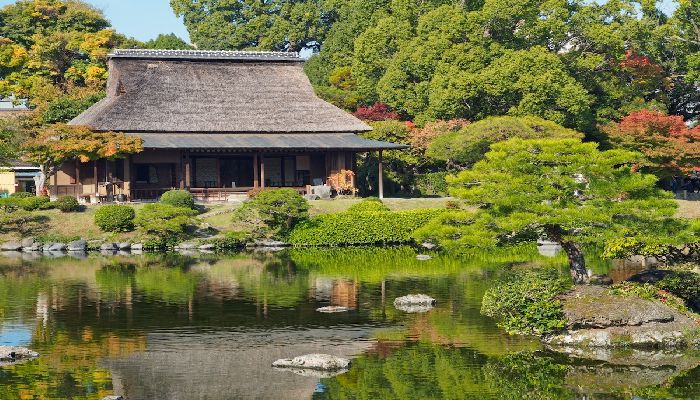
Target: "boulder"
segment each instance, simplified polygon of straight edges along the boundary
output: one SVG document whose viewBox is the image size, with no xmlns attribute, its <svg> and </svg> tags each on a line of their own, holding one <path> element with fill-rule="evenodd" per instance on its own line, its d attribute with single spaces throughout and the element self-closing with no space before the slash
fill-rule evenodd
<svg viewBox="0 0 700 400">
<path fill-rule="evenodd" d="M 353 309 L 350 308 L 341 306 L 324 306 L 326 307 L 321 307 L 316 309 L 317 312 L 326 313 L 336 313 L 347 312 Z"/>
<path fill-rule="evenodd" d="M 42 251 L 43 246 L 42 243 L 38 242 L 34 242 L 31 246 L 23 248 L 23 251 L 28 252 L 38 252 Z"/>
<path fill-rule="evenodd" d="M 176 246 L 175 247 L 176 250 L 190 250 L 195 249 L 197 248 L 197 244 L 190 242 L 184 242 L 186 243 L 182 243 Z"/>
<path fill-rule="evenodd" d="M 73 241 L 69 243 L 68 242 L 67 249 L 68 251 L 73 252 L 83 252 L 87 250 L 88 244 L 87 246 L 87 241 L 83 240 L 76 240 L 78 241 Z"/>
<path fill-rule="evenodd" d="M 22 248 L 24 249 L 33 247 L 35 245 L 36 241 L 33 237 L 29 237 L 27 238 L 23 238 L 21 241 Z"/>
<path fill-rule="evenodd" d="M 118 250 L 118 247 L 116 243 L 105 243 L 100 246 L 100 251 L 114 251 Z"/>
<path fill-rule="evenodd" d="M 5 251 L 20 251 L 23 247 L 20 241 L 9 241 L 0 245 L 0 250 Z"/>
<path fill-rule="evenodd" d="M 199 250 L 206 251 L 212 251 L 216 249 L 216 246 L 213 244 L 204 244 L 200 246 L 199 245 Z"/>
<path fill-rule="evenodd" d="M 592 285 L 607 286 L 611 285 L 614 283 L 612 278 L 610 276 L 603 274 L 595 274 L 590 276 L 589 281 L 588 283 Z"/>
<path fill-rule="evenodd" d="M 126 250 L 130 250 L 131 248 L 131 244 L 127 242 L 123 242 L 117 244 L 118 249 L 123 251 Z"/>
<path fill-rule="evenodd" d="M 426 255 L 421 254 L 416 256 L 416 259 L 420 261 L 424 261 L 431 260 L 432 258 L 431 256 L 427 255 Z"/>
<path fill-rule="evenodd" d="M 103 400 L 124 400 L 126 399 L 122 396 L 112 395 L 110 396 L 106 396 L 101 399 Z"/>
<path fill-rule="evenodd" d="M 0 346 L 0 366 L 8 365 L 37 358 L 39 354 L 27 348 L 22 347 L 10 346 Z"/>
<path fill-rule="evenodd" d="M 50 252 L 62 252 L 66 250 L 67 249 L 67 245 L 64 243 L 52 243 L 48 250 Z"/>
<path fill-rule="evenodd" d="M 553 347 L 628 348 L 663 348 L 696 346 L 700 325 L 689 316 L 661 302 L 648 300 L 632 296 L 619 296 L 611 294 L 607 288 L 596 286 L 579 286 L 562 297 L 564 314 L 567 324 L 565 331 L 544 337 L 543 341 Z"/>
<path fill-rule="evenodd" d="M 350 360 L 326 354 L 308 354 L 289 359 L 280 359 L 272 363 L 272 366 L 278 368 L 288 368 L 312 370 L 325 371 L 332 371 L 345 370 L 349 368 L 351 363 Z"/>
<path fill-rule="evenodd" d="M 418 294 L 416 295 L 409 295 L 397 298 L 394 301 L 394 307 L 399 310 L 409 313 L 422 313 L 430 311 L 437 301 L 433 298 L 423 294 Z"/>
<path fill-rule="evenodd" d="M 131 244 L 131 250 L 134 251 L 142 251 L 144 246 L 141 243 Z"/>
</svg>

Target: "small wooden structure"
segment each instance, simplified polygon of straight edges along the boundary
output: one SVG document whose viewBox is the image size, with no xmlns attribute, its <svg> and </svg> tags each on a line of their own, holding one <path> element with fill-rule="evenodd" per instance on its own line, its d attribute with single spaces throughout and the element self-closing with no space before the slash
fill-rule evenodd
<svg viewBox="0 0 700 400">
<path fill-rule="evenodd" d="M 231 194 L 267 187 L 292 187 L 304 193 L 307 186 L 326 181 L 327 177 L 341 170 L 356 170 L 356 153 L 407 148 L 407 146 L 363 138 L 357 134 L 371 130 L 369 126 L 346 112 L 318 98 L 303 71 L 303 60 L 296 53 L 176 50 L 115 50 L 110 56 L 107 96 L 69 123 L 76 125 L 85 125 L 96 131 L 116 131 L 138 136 L 144 140 L 145 151 L 123 160 L 100 160 L 88 163 L 73 162 L 65 164 L 54 180 L 54 195 L 94 196 L 122 194 L 132 200 L 156 199 L 164 192 L 173 188 L 188 189 L 202 200 L 225 200 Z M 383 196 L 382 178 L 378 182 L 379 196 Z"/>
</svg>

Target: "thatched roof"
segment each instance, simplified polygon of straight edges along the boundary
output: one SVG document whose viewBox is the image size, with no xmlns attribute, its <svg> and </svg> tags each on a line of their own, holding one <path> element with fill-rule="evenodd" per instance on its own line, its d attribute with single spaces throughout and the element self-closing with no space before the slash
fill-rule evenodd
<svg viewBox="0 0 700 400">
<path fill-rule="evenodd" d="M 174 133 L 170 134 L 150 133 L 140 133 L 136 135 L 144 139 L 144 148 L 171 149 L 213 149 L 264 150 L 333 150 L 356 151 L 368 151 L 384 149 L 404 149 L 409 147 L 405 145 L 367 139 L 352 133 L 329 134 L 325 133 L 279 134 L 188 134 Z"/>
<path fill-rule="evenodd" d="M 75 125 L 86 125 L 97 131 L 111 130 L 134 133 L 283 133 L 343 133 L 369 131 L 370 127 L 353 116 L 317 97 L 303 70 L 303 60 L 294 53 L 209 51 L 143 50 L 116 50 L 110 57 L 107 97 L 70 122 Z"/>
</svg>

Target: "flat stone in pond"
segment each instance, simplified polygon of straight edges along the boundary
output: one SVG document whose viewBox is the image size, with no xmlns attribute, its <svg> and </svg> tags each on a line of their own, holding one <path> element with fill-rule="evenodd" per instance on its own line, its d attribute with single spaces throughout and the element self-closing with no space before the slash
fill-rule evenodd
<svg viewBox="0 0 700 400">
<path fill-rule="evenodd" d="M 326 313 L 338 313 L 347 312 L 353 309 L 350 308 L 341 306 L 324 306 L 326 307 L 321 307 L 316 309 L 317 312 Z"/>
<path fill-rule="evenodd" d="M 412 294 L 396 298 L 394 301 L 394 306 L 405 305 L 433 305 L 436 303 L 435 299 L 429 296 L 422 294 Z"/>
<path fill-rule="evenodd" d="M 335 371 L 348 369 L 351 363 L 350 360 L 326 354 L 308 354 L 289 359 L 280 359 L 272 363 L 272 366 L 278 368 L 288 368 L 312 370 L 323 371 Z"/>
</svg>

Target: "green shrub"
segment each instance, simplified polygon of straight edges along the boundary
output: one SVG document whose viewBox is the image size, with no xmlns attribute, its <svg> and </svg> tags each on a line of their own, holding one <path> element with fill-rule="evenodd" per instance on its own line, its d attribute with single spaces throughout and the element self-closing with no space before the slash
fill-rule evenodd
<svg viewBox="0 0 700 400">
<path fill-rule="evenodd" d="M 677 271 L 665 277 L 655 285 L 660 288 L 673 294 L 683 299 L 692 304 L 700 304 L 700 274 L 686 271 Z"/>
<path fill-rule="evenodd" d="M 54 202 L 54 207 L 65 213 L 74 212 L 78 211 L 80 209 L 80 205 L 78 201 L 75 197 L 71 196 L 63 196 L 59 198 Z"/>
<path fill-rule="evenodd" d="M 35 196 L 28 197 L 19 197 L 19 203 L 22 209 L 26 211 L 33 211 L 41 209 L 49 209 L 53 206 L 50 202 L 50 198 L 43 196 L 39 197 Z"/>
<path fill-rule="evenodd" d="M 448 194 L 448 186 L 445 178 L 449 173 L 445 171 L 440 172 L 432 172 L 416 176 L 416 188 L 421 195 L 434 195 L 443 196 Z"/>
<path fill-rule="evenodd" d="M 181 207 L 193 209 L 195 208 L 195 205 L 193 195 L 189 191 L 183 190 L 171 190 L 164 193 L 160 198 L 160 202 L 164 204 L 168 204 L 177 207 Z"/>
<path fill-rule="evenodd" d="M 0 198 L 0 209 L 6 212 L 12 212 L 21 208 L 23 198 L 9 197 Z"/>
<path fill-rule="evenodd" d="M 509 273 L 494 286 L 490 288 L 485 292 L 482 303 L 481 314 L 498 319 L 498 326 L 503 328 L 510 334 L 532 334 L 541 335 L 553 332 L 564 328 L 566 324 L 564 316 L 562 303 L 557 297 L 567 291 L 572 285 L 569 277 L 561 276 L 557 270 L 551 269 L 543 270 L 528 270 Z"/>
<path fill-rule="evenodd" d="M 36 197 L 34 193 L 28 192 L 15 192 L 10 195 L 10 197 L 17 198 L 23 198 Z"/>
<path fill-rule="evenodd" d="M 659 301 L 684 313 L 688 313 L 690 312 L 684 299 L 672 293 L 657 286 L 661 281 L 656 285 L 648 283 L 641 283 L 625 281 L 611 286 L 609 290 L 611 294 L 621 296 L 633 296 L 648 300 Z"/>
<path fill-rule="evenodd" d="M 408 243 L 413 241 L 412 236 L 415 230 L 445 212 L 444 210 L 425 209 L 423 210 L 366 212 L 327 214 L 318 216 L 300 223 L 292 230 L 289 238 L 291 244 L 299 246 L 337 246 Z"/>
<path fill-rule="evenodd" d="M 263 190 L 257 193 L 240 208 L 237 211 L 233 217 L 247 223 L 253 223 L 252 219 L 259 219 L 268 227 L 270 232 L 274 234 L 286 235 L 295 224 L 308 218 L 308 212 L 309 206 L 307 201 L 294 189 L 272 189 L 268 190 Z"/>
<path fill-rule="evenodd" d="M 389 208 L 379 199 L 374 197 L 370 197 L 364 199 L 360 202 L 351 206 L 347 211 L 351 213 L 362 212 L 372 212 L 389 211 Z"/>
<path fill-rule="evenodd" d="M 103 232 L 125 232 L 132 231 L 134 227 L 135 212 L 132 207 L 123 205 L 105 205 L 97 209 L 94 216 L 95 223 Z"/>
<path fill-rule="evenodd" d="M 40 232 L 45 230 L 45 225 L 48 219 L 46 216 L 38 215 L 22 210 L 15 209 L 14 211 L 0 211 L 0 233 L 14 233 L 22 237 L 30 235 L 35 235 Z"/>
<path fill-rule="evenodd" d="M 217 249 L 222 250 L 235 249 L 239 249 L 244 248 L 250 237 L 249 233 L 244 232 L 232 231 L 230 232 L 226 232 L 222 237 L 214 238 L 213 243 Z"/>
<path fill-rule="evenodd" d="M 144 246 L 148 248 L 159 248 L 167 246 L 173 246 L 187 237 L 187 227 L 193 223 L 192 217 L 196 215 L 196 211 L 189 208 L 181 207 L 176 207 L 168 204 L 158 203 L 147 204 L 138 212 L 134 221 L 138 228 L 144 239 Z"/>
</svg>

